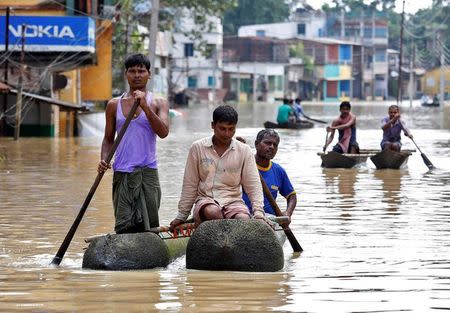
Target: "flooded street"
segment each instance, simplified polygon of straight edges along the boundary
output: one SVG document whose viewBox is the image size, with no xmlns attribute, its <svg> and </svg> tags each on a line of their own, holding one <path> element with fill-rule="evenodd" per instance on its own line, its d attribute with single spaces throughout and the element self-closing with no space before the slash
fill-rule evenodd
<svg viewBox="0 0 450 313">
<path fill-rule="evenodd" d="M 92 136 L 73 138 L 21 138 L 16 143 L 10 138 L 0 138 L 0 312 L 307 312 L 428 312 L 450 310 L 450 108 L 426 108 L 404 104 L 401 115 L 410 128 L 418 145 L 437 168 L 429 172 L 418 151 L 412 154 L 405 169 L 397 170 L 377 170 L 370 160 L 354 169 L 322 169 L 319 155 L 325 140 L 325 126 L 317 123 L 314 128 L 301 130 L 280 130 L 281 143 L 275 160 L 285 168 L 298 194 L 298 204 L 290 226 L 305 251 L 299 256 L 294 255 L 288 242 L 284 244 L 285 266 L 281 272 L 267 273 L 215 272 L 186 270 L 184 258 L 178 259 L 167 268 L 132 272 L 111 272 L 83 270 L 81 266 L 86 237 L 113 231 L 114 222 L 111 195 L 112 172 L 105 175 L 72 241 L 60 267 L 55 268 L 49 265 L 73 222 L 96 176 L 102 133 L 89 128 Z M 210 124 L 213 107 L 204 106 L 180 110 L 184 115 L 172 119 L 170 137 L 158 141 L 159 171 L 163 195 L 160 213 L 161 225 L 167 225 L 175 217 L 187 152 L 192 141 L 211 134 Z M 387 104 L 355 105 L 351 110 L 357 115 L 358 139 L 361 149 L 377 149 L 381 140 L 380 120 L 387 114 Z M 243 105 L 238 106 L 239 120 L 237 135 L 245 137 L 252 146 L 256 135 L 265 120 L 275 120 L 276 105 Z M 312 117 L 330 121 L 338 115 L 338 105 L 305 106 L 306 113 Z M 103 121 L 103 114 L 82 117 L 84 123 L 97 119 Z M 408 138 L 403 138 L 404 149 L 417 149 Z M 283 200 L 279 199 L 280 208 L 286 208 Z"/>
</svg>

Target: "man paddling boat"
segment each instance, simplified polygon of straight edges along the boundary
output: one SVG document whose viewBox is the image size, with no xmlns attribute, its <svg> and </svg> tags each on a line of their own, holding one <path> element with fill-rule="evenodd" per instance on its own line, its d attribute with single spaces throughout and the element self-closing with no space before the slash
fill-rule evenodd
<svg viewBox="0 0 450 313">
<path fill-rule="evenodd" d="M 398 105 L 391 105 L 388 110 L 388 116 L 382 119 L 381 123 L 381 127 L 383 131 L 383 138 L 380 145 L 383 150 L 388 149 L 395 151 L 400 151 L 402 146 L 401 139 L 401 135 L 402 129 L 406 137 L 413 139 L 413 136 L 403 120 L 400 120 L 400 111 Z"/>
<path fill-rule="evenodd" d="M 169 132 L 168 104 L 166 100 L 161 98 L 155 98 L 152 93 L 146 90 L 146 85 L 151 75 L 150 62 L 147 57 L 141 54 L 132 54 L 125 61 L 125 73 L 130 89 L 120 97 L 111 99 L 108 103 L 106 109 L 106 120 L 105 131 L 101 149 L 101 160 L 98 165 L 98 172 L 102 173 L 112 166 L 105 161 L 113 145 L 115 134 L 119 132 L 135 101 L 139 101 L 139 106 L 131 121 L 125 134 L 116 151 L 113 167 L 114 171 L 113 182 L 113 201 L 116 233 L 126 233 L 146 231 L 153 227 L 159 226 L 158 210 L 160 205 L 161 193 L 158 175 L 156 151 L 156 137 L 165 138 Z"/>
<path fill-rule="evenodd" d="M 359 146 L 356 140 L 356 116 L 351 113 L 351 104 L 347 101 L 343 101 L 340 105 L 340 116 L 332 122 L 331 126 L 327 126 L 327 130 L 330 134 L 327 140 L 323 149 L 325 151 L 327 146 L 333 141 L 334 137 L 335 130 L 338 130 L 339 134 L 338 143 L 333 147 L 333 151 L 340 153 L 353 153 L 351 154 L 359 153 Z"/>
<path fill-rule="evenodd" d="M 278 133 L 272 129 L 262 129 L 257 135 L 255 142 L 256 153 L 255 156 L 256 163 L 260 174 L 269 188 L 274 199 L 276 199 L 278 192 L 285 198 L 287 207 L 283 214 L 287 216 L 291 217 L 297 204 L 297 198 L 296 193 L 284 168 L 280 165 L 272 161 L 278 151 L 278 147 L 280 140 Z M 275 209 L 271 205 L 266 196 L 264 196 L 264 210 L 266 214 L 276 215 Z M 247 195 L 244 190 L 243 199 L 251 211 L 252 208 L 251 203 Z"/>
<path fill-rule="evenodd" d="M 193 214 L 196 225 L 203 221 L 228 218 L 247 219 L 251 217 L 249 210 L 242 199 L 242 187 L 246 190 L 253 208 L 253 217 L 264 220 L 263 199 L 263 194 L 255 161 L 249 146 L 240 142 L 233 138 L 238 120 L 238 113 L 230 105 L 221 105 L 214 110 L 211 126 L 214 132 L 213 136 L 207 137 L 194 142 L 189 151 L 184 174 L 182 191 L 178 207 L 178 215 L 170 224 L 171 230 L 186 221 L 193 207 Z"/>
</svg>

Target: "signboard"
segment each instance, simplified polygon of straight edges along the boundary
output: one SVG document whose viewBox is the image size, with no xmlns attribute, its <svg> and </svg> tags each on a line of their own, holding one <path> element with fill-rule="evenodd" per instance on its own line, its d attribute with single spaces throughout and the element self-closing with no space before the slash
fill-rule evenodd
<svg viewBox="0 0 450 313">
<path fill-rule="evenodd" d="M 10 16 L 9 23 L 9 38 L 8 51 L 21 51 L 21 46 L 22 30 L 25 26 L 25 31 L 24 35 L 25 39 L 25 51 L 34 52 L 67 52 L 71 51 L 78 52 L 95 52 L 95 23 L 93 19 L 89 17 L 75 16 Z M 0 51 L 5 51 L 5 42 L 6 16 L 0 16 Z"/>
</svg>

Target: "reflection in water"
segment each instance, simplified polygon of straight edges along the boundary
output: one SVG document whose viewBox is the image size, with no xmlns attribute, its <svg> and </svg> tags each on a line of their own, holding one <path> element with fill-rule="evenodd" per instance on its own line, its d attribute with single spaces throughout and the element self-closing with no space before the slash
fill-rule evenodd
<svg viewBox="0 0 450 313">
<path fill-rule="evenodd" d="M 386 210 L 393 212 L 397 212 L 400 205 L 403 200 L 404 200 L 401 191 L 401 182 L 403 176 L 407 175 L 407 170 L 385 169 L 381 170 L 374 170 L 374 177 L 380 181 L 383 192 L 382 202 L 387 204 Z"/>
<path fill-rule="evenodd" d="M 349 217 L 351 216 L 351 210 L 345 210 L 354 208 L 355 204 L 354 196 L 355 194 L 355 184 L 358 173 L 358 169 L 329 169 L 327 168 L 322 170 L 325 176 L 325 184 L 329 193 L 334 194 L 336 198 L 337 205 L 344 210 L 341 215 L 342 218 Z"/>
<path fill-rule="evenodd" d="M 284 166 L 300 199 L 290 226 L 305 251 L 295 258 L 287 241 L 284 246 L 285 268 L 279 273 L 206 272 L 186 270 L 184 257 L 167 268 L 132 272 L 106 272 L 81 269 L 85 237 L 111 232 L 114 224 L 111 196 L 111 171 L 105 174 L 59 268 L 49 267 L 50 262 L 75 218 L 96 176 L 96 168 L 100 151 L 101 137 L 68 138 L 22 138 L 16 142 L 9 138 L 0 138 L 0 165 L 0 312 L 209 312 L 218 311 L 265 312 L 269 311 L 292 312 L 430 312 L 433 308 L 450 309 L 449 231 L 450 215 L 450 134 L 448 125 L 448 110 L 413 116 L 422 109 L 403 110 L 418 143 L 438 169 L 429 172 L 417 152 L 409 158 L 407 171 L 375 170 L 369 162 L 362 167 L 346 170 L 321 168 L 318 153 L 323 145 L 325 131 L 323 125 L 301 131 L 280 130 L 281 144 L 275 161 Z M 163 198 L 160 211 L 161 224 L 166 225 L 175 217 L 187 152 L 192 142 L 211 133 L 210 120 L 213 107 L 203 106 L 196 108 L 182 109 L 183 115 L 172 120 L 171 133 L 166 139 L 158 141 L 158 155 Z M 366 148 L 378 148 L 380 139 L 379 119 L 385 115 L 388 105 L 354 105 L 352 109 L 359 117 L 358 141 Z M 253 141 L 265 120 L 275 119 L 276 106 L 239 104 L 239 121 L 237 133 Z M 310 116 L 329 121 L 339 113 L 337 104 L 304 106 Z M 414 148 L 410 142 L 404 141 L 405 149 Z"/>
</svg>

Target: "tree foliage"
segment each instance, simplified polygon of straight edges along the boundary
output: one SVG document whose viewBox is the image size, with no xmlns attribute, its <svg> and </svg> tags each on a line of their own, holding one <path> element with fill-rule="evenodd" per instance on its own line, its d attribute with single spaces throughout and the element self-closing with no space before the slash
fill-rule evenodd
<svg viewBox="0 0 450 313">
<path fill-rule="evenodd" d="M 293 1 L 271 0 L 238 0 L 238 5 L 233 8 L 228 10 L 225 12 L 223 25 L 224 31 L 224 35 L 236 35 L 240 26 L 256 24 L 283 22 L 289 17 L 289 4 Z"/>
<path fill-rule="evenodd" d="M 147 53 L 147 47 L 144 46 L 144 41 L 149 34 L 140 34 L 138 31 L 138 24 L 148 27 L 150 24 L 151 4 L 151 0 L 117 0 L 116 4 L 120 9 L 120 21 L 116 24 L 113 39 L 113 63 L 114 67 L 113 72 L 113 86 L 118 89 L 122 85 L 123 65 L 125 54 L 135 52 Z M 207 17 L 212 16 L 222 17 L 225 11 L 237 4 L 236 0 L 160 0 L 159 22 L 158 27 L 160 31 L 168 30 L 173 31 L 177 20 L 180 16 L 181 9 L 188 9 L 194 21 L 198 28 L 184 33 L 182 29 L 177 30 L 183 33 L 196 43 L 196 48 L 203 47 L 207 54 L 205 42 L 202 39 L 202 34 L 211 30 L 212 26 Z"/>
</svg>

